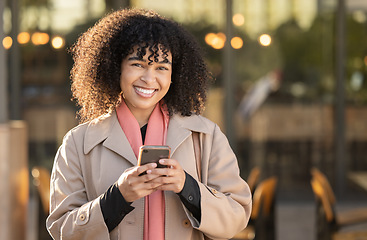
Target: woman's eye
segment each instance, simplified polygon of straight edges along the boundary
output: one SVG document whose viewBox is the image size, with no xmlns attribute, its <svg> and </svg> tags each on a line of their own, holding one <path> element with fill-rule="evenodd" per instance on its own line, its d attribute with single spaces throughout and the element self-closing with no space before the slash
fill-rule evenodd
<svg viewBox="0 0 367 240">
<path fill-rule="evenodd" d="M 160 66 L 162 67 L 158 67 L 158 70 L 168 70 L 168 68 L 166 67 Z"/>
<path fill-rule="evenodd" d="M 132 66 L 138 67 L 142 67 L 142 64 L 138 63 L 133 63 Z"/>
</svg>

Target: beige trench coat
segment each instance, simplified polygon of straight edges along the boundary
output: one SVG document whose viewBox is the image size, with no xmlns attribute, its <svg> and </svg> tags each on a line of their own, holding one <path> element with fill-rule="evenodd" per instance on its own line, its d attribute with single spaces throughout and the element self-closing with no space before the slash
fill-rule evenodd
<svg viewBox="0 0 367 240">
<path fill-rule="evenodd" d="M 133 202 L 134 210 L 125 216 L 121 223 L 110 233 L 105 225 L 99 202 L 99 196 L 103 193 L 117 180 L 124 170 L 137 164 L 137 160 L 118 122 L 115 111 L 109 115 L 91 122 L 80 125 L 70 131 L 64 138 L 63 142 L 56 155 L 51 178 L 51 190 L 50 213 L 46 223 L 48 229 L 54 239 L 119 240 L 125 239 L 134 240 L 143 239 L 144 198 Z M 216 124 L 201 116 L 182 117 L 176 114 L 170 119 L 167 136 L 167 143 L 171 148 L 171 157 L 179 161 L 184 170 L 198 180 L 191 134 L 193 130 L 200 133 L 202 149 L 202 173 L 203 183 L 199 183 L 201 195 L 201 222 L 199 223 L 184 206 L 177 195 L 172 192 L 165 192 L 165 235 L 167 240 L 184 239 L 203 239 L 203 233 L 212 239 L 226 239 L 230 238 L 246 226 L 251 212 L 251 195 L 247 183 L 240 178 L 237 160 L 228 143 L 227 139 Z"/>
</svg>

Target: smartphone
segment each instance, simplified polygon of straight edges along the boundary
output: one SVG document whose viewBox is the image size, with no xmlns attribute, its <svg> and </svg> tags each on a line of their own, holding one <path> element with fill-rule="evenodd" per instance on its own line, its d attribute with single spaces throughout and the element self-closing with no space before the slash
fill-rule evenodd
<svg viewBox="0 0 367 240">
<path fill-rule="evenodd" d="M 162 168 L 167 167 L 167 166 L 159 164 L 159 160 L 163 158 L 168 159 L 166 158 L 170 158 L 170 152 L 171 150 L 169 146 L 163 145 L 142 145 L 139 150 L 138 165 L 141 166 L 148 163 L 157 163 L 157 168 Z"/>
</svg>

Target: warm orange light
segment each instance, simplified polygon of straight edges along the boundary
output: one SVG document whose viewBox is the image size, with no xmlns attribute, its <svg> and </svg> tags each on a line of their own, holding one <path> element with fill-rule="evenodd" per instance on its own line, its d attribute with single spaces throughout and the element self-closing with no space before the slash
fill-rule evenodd
<svg viewBox="0 0 367 240">
<path fill-rule="evenodd" d="M 34 45 L 43 45 L 48 43 L 49 41 L 49 35 L 46 33 L 36 32 L 32 34 L 31 40 Z"/>
<path fill-rule="evenodd" d="M 367 67 L 367 56 L 364 57 L 364 62 Z"/>
<path fill-rule="evenodd" d="M 245 20 L 243 15 L 241 14 L 235 14 L 232 18 L 233 24 L 237 26 L 242 26 L 244 24 Z"/>
<path fill-rule="evenodd" d="M 239 37 L 235 37 L 231 39 L 231 45 L 234 49 L 238 49 L 242 48 L 243 44 L 243 40 Z"/>
<path fill-rule="evenodd" d="M 264 46 L 268 46 L 270 45 L 272 40 L 270 35 L 266 34 L 262 34 L 259 38 L 258 40 L 260 44 Z"/>
<path fill-rule="evenodd" d="M 18 34 L 17 39 L 19 44 L 25 44 L 29 42 L 30 40 L 30 34 L 27 32 L 22 32 Z"/>
<path fill-rule="evenodd" d="M 215 49 L 219 49 L 223 48 L 225 44 L 226 38 L 225 34 L 221 33 L 216 34 L 214 33 L 208 33 L 205 37 L 205 42 L 209 45 L 213 47 Z"/>
<path fill-rule="evenodd" d="M 222 49 L 224 47 L 225 43 L 226 42 L 222 40 L 224 39 L 222 39 L 218 37 L 218 38 L 215 39 L 215 41 L 213 41 L 212 47 L 215 49 Z"/>
<path fill-rule="evenodd" d="M 226 35 L 224 33 L 220 32 L 216 34 L 218 35 L 217 36 L 221 39 L 222 39 L 224 43 L 226 40 Z"/>
<path fill-rule="evenodd" d="M 211 47 L 212 43 L 216 37 L 217 37 L 215 33 L 208 33 L 207 35 L 206 33 L 205 40 L 206 44 L 210 45 Z"/>
<path fill-rule="evenodd" d="M 13 43 L 13 41 L 11 37 L 9 36 L 8 36 L 4 38 L 2 42 L 4 48 L 6 49 L 10 49 Z"/>
<path fill-rule="evenodd" d="M 53 48 L 57 49 L 61 49 L 63 46 L 64 48 L 65 42 L 63 38 L 59 36 L 55 36 L 52 40 L 51 43 Z"/>
</svg>

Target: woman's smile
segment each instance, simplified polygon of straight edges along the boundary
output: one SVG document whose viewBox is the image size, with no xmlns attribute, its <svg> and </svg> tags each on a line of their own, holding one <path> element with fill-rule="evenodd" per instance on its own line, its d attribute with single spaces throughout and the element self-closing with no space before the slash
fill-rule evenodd
<svg viewBox="0 0 367 240">
<path fill-rule="evenodd" d="M 150 89 L 134 86 L 134 88 L 137 94 L 141 96 L 142 97 L 148 98 L 152 97 L 157 90 L 158 89 L 151 89 L 150 87 Z"/>
</svg>

